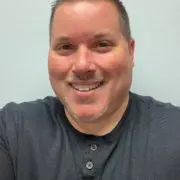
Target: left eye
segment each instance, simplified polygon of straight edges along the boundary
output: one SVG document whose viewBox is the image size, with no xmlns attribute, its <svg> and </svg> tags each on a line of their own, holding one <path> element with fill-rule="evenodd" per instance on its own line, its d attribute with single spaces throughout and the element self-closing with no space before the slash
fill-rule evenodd
<svg viewBox="0 0 180 180">
<path fill-rule="evenodd" d="M 105 41 L 101 41 L 97 43 L 96 46 L 99 47 L 108 47 L 110 45 L 109 42 Z"/>
<path fill-rule="evenodd" d="M 108 42 L 110 41 L 102 40 L 104 41 L 99 41 L 93 44 L 93 45 L 92 49 L 97 52 L 101 53 L 105 53 L 111 51 L 112 49 L 112 45 L 113 47 L 112 43 Z"/>
</svg>

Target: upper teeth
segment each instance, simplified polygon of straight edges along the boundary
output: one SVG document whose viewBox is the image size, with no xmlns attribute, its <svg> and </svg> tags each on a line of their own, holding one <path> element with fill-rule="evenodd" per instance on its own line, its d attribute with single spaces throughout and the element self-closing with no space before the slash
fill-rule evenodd
<svg viewBox="0 0 180 180">
<path fill-rule="evenodd" d="M 83 91 L 88 91 L 96 88 L 101 84 L 99 83 L 95 83 L 97 84 L 87 85 L 80 85 L 72 84 L 72 87 L 76 89 L 76 90 Z"/>
</svg>

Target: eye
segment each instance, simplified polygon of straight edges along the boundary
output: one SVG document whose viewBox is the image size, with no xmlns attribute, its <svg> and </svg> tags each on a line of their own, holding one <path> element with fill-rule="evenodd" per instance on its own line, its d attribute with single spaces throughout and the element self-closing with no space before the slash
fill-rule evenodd
<svg viewBox="0 0 180 180">
<path fill-rule="evenodd" d="M 108 47 L 109 45 L 110 44 L 106 41 L 101 41 L 97 43 L 97 48 L 98 46 L 101 47 Z"/>
<path fill-rule="evenodd" d="M 71 45 L 73 44 L 67 43 L 62 43 L 64 44 L 59 44 L 55 45 L 54 50 L 57 51 L 58 54 L 63 55 L 68 55 L 74 51 L 75 50 L 75 46 Z"/>
<path fill-rule="evenodd" d="M 62 50 L 68 50 L 73 49 L 73 48 L 72 44 L 65 43 L 67 44 L 58 44 L 55 46 L 55 50 L 61 51 Z"/>
<path fill-rule="evenodd" d="M 98 52 L 105 53 L 111 50 L 112 48 L 113 43 L 112 45 L 112 43 L 106 40 L 100 40 L 102 41 L 98 41 L 94 43 L 93 48 L 94 50 Z"/>
</svg>

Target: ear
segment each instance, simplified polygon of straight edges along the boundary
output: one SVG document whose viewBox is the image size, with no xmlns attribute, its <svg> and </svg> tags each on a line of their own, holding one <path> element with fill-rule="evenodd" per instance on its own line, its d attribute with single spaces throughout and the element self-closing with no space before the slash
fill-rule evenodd
<svg viewBox="0 0 180 180">
<path fill-rule="evenodd" d="M 129 52 L 131 61 L 132 61 L 134 67 L 134 59 L 135 45 L 135 40 L 134 39 L 130 39 L 128 44 L 129 48 Z"/>
</svg>

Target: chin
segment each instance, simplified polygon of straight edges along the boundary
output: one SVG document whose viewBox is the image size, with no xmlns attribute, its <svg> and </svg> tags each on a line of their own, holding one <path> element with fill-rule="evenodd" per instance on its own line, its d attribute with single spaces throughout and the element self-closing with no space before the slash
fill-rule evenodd
<svg viewBox="0 0 180 180">
<path fill-rule="evenodd" d="M 68 115 L 72 118 L 80 121 L 89 122 L 95 121 L 104 115 L 108 108 L 106 107 L 108 106 L 98 107 L 96 106 L 98 105 L 91 106 L 93 105 L 81 105 L 73 107 L 72 106 L 68 106 L 67 102 L 66 104 L 66 111 L 67 109 L 66 113 L 68 113 Z"/>
</svg>

